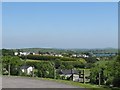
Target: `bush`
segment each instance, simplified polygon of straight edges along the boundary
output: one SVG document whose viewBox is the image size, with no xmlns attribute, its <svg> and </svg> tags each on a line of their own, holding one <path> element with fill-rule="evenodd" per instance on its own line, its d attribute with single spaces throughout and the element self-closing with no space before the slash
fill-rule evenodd
<svg viewBox="0 0 120 90">
<path fill-rule="evenodd" d="M 110 79 L 106 81 L 106 85 L 109 86 L 112 84 L 112 79 Z"/>
<path fill-rule="evenodd" d="M 8 71 L 4 68 L 2 71 L 3 76 L 4 75 L 8 75 Z"/>
<path fill-rule="evenodd" d="M 120 87 L 120 77 L 117 77 L 113 79 L 113 85 L 116 87 Z"/>
<path fill-rule="evenodd" d="M 59 74 L 56 74 L 56 79 L 61 79 Z"/>
<path fill-rule="evenodd" d="M 65 76 L 61 76 L 60 79 L 65 80 Z"/>
<path fill-rule="evenodd" d="M 27 74 L 23 72 L 22 71 L 20 75 L 22 76 L 26 76 Z"/>
</svg>

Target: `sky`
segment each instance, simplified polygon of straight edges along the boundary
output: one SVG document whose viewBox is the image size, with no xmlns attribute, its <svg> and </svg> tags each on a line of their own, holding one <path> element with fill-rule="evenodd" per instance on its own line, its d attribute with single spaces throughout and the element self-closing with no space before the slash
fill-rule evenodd
<svg viewBox="0 0 120 90">
<path fill-rule="evenodd" d="M 2 3 L 0 1 L 0 50 L 2 47 Z"/>
<path fill-rule="evenodd" d="M 57 3 L 53 2 L 45 3 L 41 2 L 37 3 L 29 2 L 14 3 L 16 2 L 6 3 L 8 2 L 2 4 L 2 47 L 5 48 L 109 48 L 107 47 L 117 48 L 118 46 L 118 6 L 117 2 L 101 2 L 103 3 L 97 2 L 75 2 L 77 3 L 70 2 L 72 3 L 66 2 L 60 2 L 62 3 L 57 2 Z"/>
</svg>

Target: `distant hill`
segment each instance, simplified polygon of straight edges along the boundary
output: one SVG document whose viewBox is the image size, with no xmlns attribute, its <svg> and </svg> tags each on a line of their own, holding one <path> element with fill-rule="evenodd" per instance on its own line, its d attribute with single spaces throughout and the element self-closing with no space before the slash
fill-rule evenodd
<svg viewBox="0 0 120 90">
<path fill-rule="evenodd" d="M 73 53 L 71 52 L 75 53 L 88 52 L 101 53 L 106 53 L 104 52 L 109 53 L 117 53 L 118 51 L 118 49 L 112 48 L 98 49 L 64 49 L 50 48 L 24 48 L 19 50 L 22 50 L 20 51 L 29 52 L 33 52 L 38 53 L 39 51 L 42 52 L 47 52 L 60 53 L 66 53 L 70 52 Z M 14 49 L 14 51 L 17 51 L 17 49 Z"/>
<path fill-rule="evenodd" d="M 64 49 L 60 49 L 48 48 L 24 48 L 19 50 L 22 50 L 20 51 L 29 52 L 33 52 L 38 53 L 39 51 L 42 52 L 47 52 L 60 53 L 66 52 L 68 51 Z M 17 51 L 17 49 L 14 50 Z"/>
</svg>

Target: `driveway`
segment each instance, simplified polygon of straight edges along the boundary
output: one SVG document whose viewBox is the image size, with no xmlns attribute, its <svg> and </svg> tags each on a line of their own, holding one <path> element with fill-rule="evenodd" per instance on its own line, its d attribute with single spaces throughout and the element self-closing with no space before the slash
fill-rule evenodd
<svg viewBox="0 0 120 90">
<path fill-rule="evenodd" d="M 81 87 L 77 87 L 66 84 L 61 83 L 49 80 L 38 79 L 34 78 L 24 77 L 18 77 L 8 76 L 10 77 L 6 76 L 3 76 L 2 79 L 2 88 L 79 88 Z"/>
</svg>

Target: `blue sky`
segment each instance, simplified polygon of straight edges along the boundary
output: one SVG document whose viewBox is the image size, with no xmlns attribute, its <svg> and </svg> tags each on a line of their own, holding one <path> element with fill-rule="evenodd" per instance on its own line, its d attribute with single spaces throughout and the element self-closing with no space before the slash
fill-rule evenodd
<svg viewBox="0 0 120 90">
<path fill-rule="evenodd" d="M 2 21 L 3 27 L 3 48 L 17 48 L 38 47 L 42 47 L 63 48 L 103 48 L 110 47 L 117 48 L 118 44 L 118 9 L 117 2 L 105 3 L 106 2 L 100 3 L 92 3 L 94 2 L 89 3 L 85 2 L 84 4 L 83 2 L 77 3 L 52 3 L 54 2 L 48 3 L 32 3 L 27 2 L 21 3 L 14 3 L 10 2 L 12 3 L 3 3 L 2 6 L 2 13 L 3 17 Z"/>
</svg>

